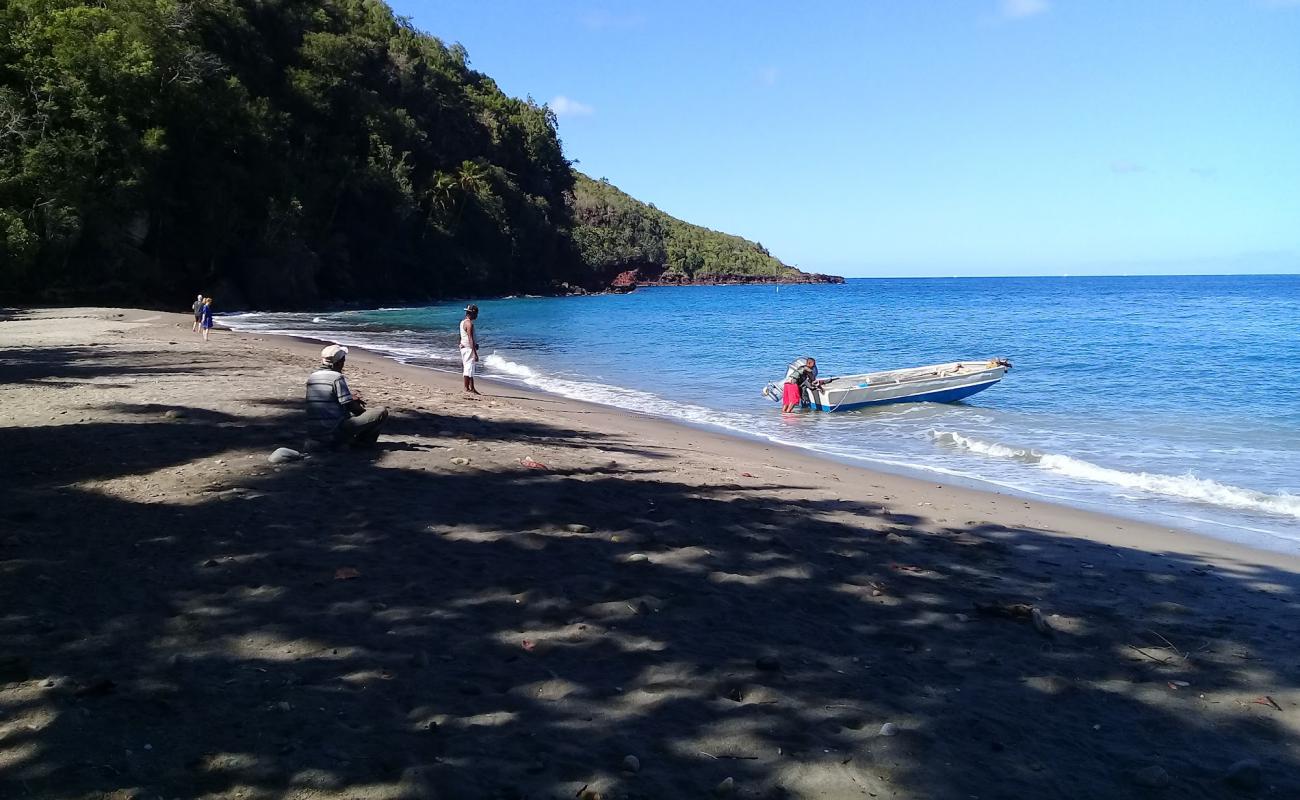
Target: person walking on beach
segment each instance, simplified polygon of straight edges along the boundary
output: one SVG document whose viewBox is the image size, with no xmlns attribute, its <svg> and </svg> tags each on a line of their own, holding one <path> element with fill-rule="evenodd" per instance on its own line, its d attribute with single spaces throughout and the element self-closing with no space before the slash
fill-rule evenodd
<svg viewBox="0 0 1300 800">
<path fill-rule="evenodd" d="M 209 332 L 213 326 L 213 312 L 212 305 L 214 300 L 210 297 L 205 297 L 200 312 L 200 326 L 202 330 L 203 340 L 207 343 Z"/>
<path fill-rule="evenodd" d="M 818 385 L 816 361 L 813 357 L 801 357 L 790 364 L 783 385 L 782 395 L 783 413 L 789 413 L 802 404 L 802 392 L 804 388 Z"/>
<path fill-rule="evenodd" d="M 202 318 L 203 296 L 201 292 L 197 296 L 195 301 L 192 306 L 194 320 L 192 328 L 192 332 L 198 332 Z"/>
<path fill-rule="evenodd" d="M 389 415 L 387 408 L 367 408 L 362 399 L 352 393 L 343 374 L 348 348 L 337 345 L 330 345 L 321 350 L 321 366 L 309 375 L 306 385 L 306 411 L 314 429 L 321 433 L 335 445 L 369 446 L 375 444 L 381 429 Z"/>
<path fill-rule="evenodd" d="M 477 305 L 471 304 L 465 308 L 465 317 L 461 322 L 459 327 L 460 335 L 459 347 L 463 365 L 464 392 L 480 395 L 474 384 L 477 363 L 479 359 L 475 327 L 475 322 L 479 312 Z"/>
</svg>

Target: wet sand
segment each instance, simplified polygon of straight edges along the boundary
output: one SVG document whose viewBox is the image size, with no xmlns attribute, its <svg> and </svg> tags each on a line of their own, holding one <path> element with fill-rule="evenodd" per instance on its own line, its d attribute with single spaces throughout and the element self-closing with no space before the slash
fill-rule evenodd
<svg viewBox="0 0 1300 800">
<path fill-rule="evenodd" d="M 1300 797 L 1300 565 L 1296 559 L 1112 517 L 839 465 L 791 450 L 481 381 L 482 399 L 461 396 L 458 378 L 355 353 L 347 368 L 353 388 L 394 413 L 378 448 L 270 465 L 272 449 L 303 446 L 302 388 L 320 345 L 217 331 L 206 346 L 183 316 L 107 308 L 0 313 L 0 447 L 7 470 L 0 519 L 0 796 L 76 798 L 684 798 L 723 795 L 758 798 Z"/>
</svg>

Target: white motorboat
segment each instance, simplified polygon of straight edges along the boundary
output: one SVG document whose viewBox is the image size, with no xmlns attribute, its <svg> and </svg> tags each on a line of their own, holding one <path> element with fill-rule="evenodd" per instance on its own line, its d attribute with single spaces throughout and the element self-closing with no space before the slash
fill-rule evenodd
<svg viewBox="0 0 1300 800">
<path fill-rule="evenodd" d="M 925 402 L 948 403 L 963 399 L 999 383 L 1011 365 L 1006 359 L 992 359 L 985 361 L 966 361 L 830 378 L 804 390 L 804 397 L 813 409 L 825 411 L 843 411 L 884 404 L 907 402 Z M 764 395 L 779 402 L 781 397 L 780 385 L 770 384 L 764 390 Z"/>
</svg>

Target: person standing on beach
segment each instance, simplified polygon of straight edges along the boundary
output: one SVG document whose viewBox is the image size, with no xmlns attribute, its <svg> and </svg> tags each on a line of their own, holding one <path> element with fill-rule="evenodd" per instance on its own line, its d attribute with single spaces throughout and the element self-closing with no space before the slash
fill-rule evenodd
<svg viewBox="0 0 1300 800">
<path fill-rule="evenodd" d="M 368 409 L 363 401 L 352 393 L 343 374 L 348 348 L 332 344 L 321 351 L 321 366 L 308 377 L 306 385 L 306 407 L 309 418 L 316 429 L 325 434 L 336 445 L 366 446 L 375 444 L 381 429 L 389 416 L 387 408 Z"/>
<path fill-rule="evenodd" d="M 789 413 L 802 404 L 802 391 L 805 387 L 817 385 L 817 371 L 816 362 L 813 357 L 803 357 L 795 360 L 789 367 L 783 385 L 782 397 L 783 413 Z"/>
<path fill-rule="evenodd" d="M 213 312 L 212 305 L 214 300 L 210 297 L 205 297 L 203 301 L 200 314 L 200 326 L 202 330 L 203 340 L 207 343 L 209 331 L 213 328 Z"/>
<path fill-rule="evenodd" d="M 459 344 L 463 367 L 464 392 L 480 395 L 474 384 L 477 363 L 479 359 L 475 327 L 475 322 L 479 312 L 477 305 L 471 304 L 465 308 L 465 317 L 459 325 L 460 336 Z"/>
<path fill-rule="evenodd" d="M 198 332 L 202 318 L 203 296 L 201 292 L 197 296 L 195 301 L 192 306 L 194 320 L 192 328 L 192 332 Z"/>
</svg>

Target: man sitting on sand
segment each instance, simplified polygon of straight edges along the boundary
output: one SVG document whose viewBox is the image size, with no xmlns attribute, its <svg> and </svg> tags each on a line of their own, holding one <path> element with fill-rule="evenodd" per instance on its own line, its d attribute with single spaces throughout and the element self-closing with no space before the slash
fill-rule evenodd
<svg viewBox="0 0 1300 800">
<path fill-rule="evenodd" d="M 348 351 L 346 347 L 331 345 L 321 350 L 321 367 L 309 376 L 306 385 L 306 400 L 307 412 L 315 430 L 323 434 L 336 445 L 368 446 L 374 444 L 388 416 L 387 408 L 367 409 L 363 401 L 352 394 L 342 373 Z"/>
</svg>

